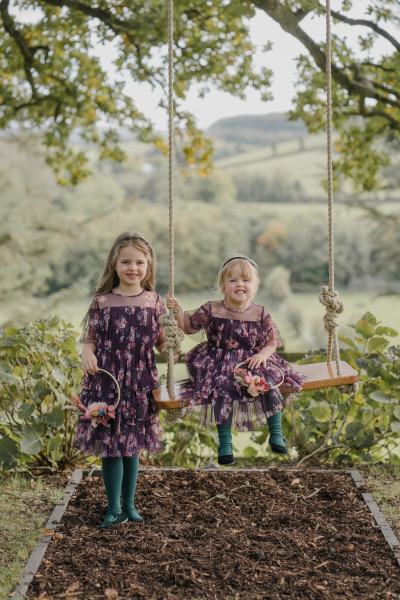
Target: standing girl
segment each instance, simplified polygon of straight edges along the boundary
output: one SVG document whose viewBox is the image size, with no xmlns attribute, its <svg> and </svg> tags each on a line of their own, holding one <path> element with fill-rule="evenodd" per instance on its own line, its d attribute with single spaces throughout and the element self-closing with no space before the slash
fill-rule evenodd
<svg viewBox="0 0 400 600">
<path fill-rule="evenodd" d="M 165 341 L 164 333 L 159 323 L 160 315 L 166 311 L 164 305 L 154 288 L 155 255 L 148 241 L 136 233 L 123 233 L 113 243 L 97 286 L 88 314 L 82 359 L 84 375 L 80 404 L 85 407 L 94 402 L 115 403 L 116 387 L 111 378 L 98 369 L 105 369 L 115 377 L 121 390 L 121 398 L 115 413 L 115 418 L 105 419 L 101 425 L 81 417 L 77 427 L 76 444 L 85 454 L 101 456 L 103 475 L 108 505 L 106 516 L 100 526 L 104 529 L 127 520 L 142 522 L 143 518 L 135 508 L 135 495 L 139 464 L 139 452 L 144 449 L 154 453 L 161 448 L 161 430 L 152 394 L 159 386 L 153 346 L 163 352 Z"/>
<path fill-rule="evenodd" d="M 261 393 L 255 397 L 234 379 L 234 368 L 245 361 L 248 369 L 271 383 L 279 383 L 283 379 L 283 385 L 296 390 L 301 390 L 302 378 L 275 351 L 280 343 L 278 331 L 269 314 L 263 306 L 253 303 L 259 283 L 257 264 L 245 256 L 235 256 L 225 261 L 219 270 L 218 286 L 224 296 L 223 300 L 207 302 L 191 314 L 184 313 L 176 298 L 167 297 L 167 306 L 175 310 L 178 322 L 185 333 L 193 333 L 204 328 L 208 340 L 193 348 L 186 356 L 189 379 L 183 382 L 180 389 L 180 399 L 187 402 L 187 406 L 205 405 L 205 421 L 215 419 L 219 437 L 218 464 L 233 464 L 231 427 L 233 422 L 239 430 L 251 429 L 264 423 L 267 418 L 270 434 L 269 442 L 273 452 L 287 454 L 285 439 L 282 432 L 282 409 L 285 401 L 277 388 Z"/>
</svg>

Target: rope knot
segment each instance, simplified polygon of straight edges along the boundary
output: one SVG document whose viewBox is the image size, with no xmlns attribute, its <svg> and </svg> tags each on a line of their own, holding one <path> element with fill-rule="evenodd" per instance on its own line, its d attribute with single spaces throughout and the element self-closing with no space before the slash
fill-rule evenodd
<svg viewBox="0 0 400 600">
<path fill-rule="evenodd" d="M 180 353 L 181 343 L 184 339 L 184 335 L 179 327 L 175 317 L 173 313 L 165 314 L 160 317 L 160 324 L 165 328 L 166 340 L 166 345 L 169 349 L 173 349 L 175 353 Z"/>
<path fill-rule="evenodd" d="M 342 313 L 344 309 L 343 303 L 337 291 L 333 290 L 329 290 L 328 286 L 321 286 L 319 297 L 320 303 L 324 305 L 326 309 L 326 313 L 323 318 L 324 326 L 325 330 L 329 332 L 335 330 L 338 326 L 336 319 L 337 315 Z"/>
</svg>

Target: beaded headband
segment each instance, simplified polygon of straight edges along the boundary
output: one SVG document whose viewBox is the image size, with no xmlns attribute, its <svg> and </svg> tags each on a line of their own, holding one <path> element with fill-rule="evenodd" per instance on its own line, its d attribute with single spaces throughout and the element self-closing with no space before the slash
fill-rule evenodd
<svg viewBox="0 0 400 600">
<path fill-rule="evenodd" d="M 245 256 L 233 256 L 235 257 L 231 257 L 224 262 L 221 267 L 221 269 L 227 265 L 230 262 L 237 259 L 245 260 L 248 262 L 256 269 L 258 268 L 257 264 L 251 259 Z"/>
</svg>

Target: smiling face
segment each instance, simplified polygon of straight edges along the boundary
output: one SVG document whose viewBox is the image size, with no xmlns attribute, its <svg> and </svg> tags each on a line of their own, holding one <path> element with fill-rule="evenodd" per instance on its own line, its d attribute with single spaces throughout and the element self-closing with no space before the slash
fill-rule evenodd
<svg viewBox="0 0 400 600">
<path fill-rule="evenodd" d="M 236 261 L 232 261 L 232 263 L 222 276 L 221 289 L 225 296 L 226 302 L 233 307 L 243 307 L 251 302 L 257 292 L 258 282 L 258 278 L 256 270 L 250 262 L 241 259 Z"/>
<path fill-rule="evenodd" d="M 144 253 L 133 245 L 129 245 L 121 249 L 115 267 L 119 280 L 119 286 L 120 290 L 134 293 L 141 290 L 141 283 L 146 277 L 148 269 L 148 259 Z"/>
</svg>

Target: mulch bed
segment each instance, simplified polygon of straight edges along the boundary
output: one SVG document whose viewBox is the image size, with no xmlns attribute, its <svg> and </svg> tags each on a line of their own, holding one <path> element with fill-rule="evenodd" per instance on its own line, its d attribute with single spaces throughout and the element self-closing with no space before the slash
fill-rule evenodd
<svg viewBox="0 0 400 600">
<path fill-rule="evenodd" d="M 400 571 L 386 542 L 348 474 L 335 472 L 291 471 L 276 468 L 266 471 L 146 471 L 140 474 L 137 504 L 146 520 L 145 525 L 131 523 L 101 533 L 96 528 L 105 507 L 102 480 L 95 477 L 84 480 L 70 504 L 61 526 L 53 538 L 29 591 L 28 598 L 111 600 L 130 599 L 265 599 L 270 600 L 297 599 L 400 599 Z"/>
</svg>

